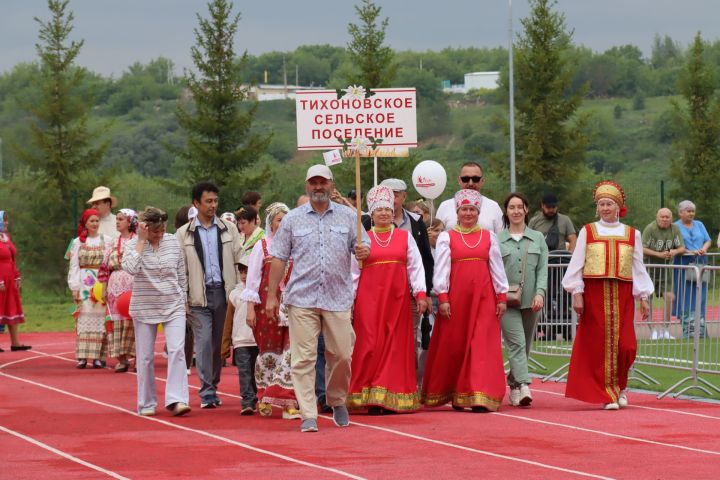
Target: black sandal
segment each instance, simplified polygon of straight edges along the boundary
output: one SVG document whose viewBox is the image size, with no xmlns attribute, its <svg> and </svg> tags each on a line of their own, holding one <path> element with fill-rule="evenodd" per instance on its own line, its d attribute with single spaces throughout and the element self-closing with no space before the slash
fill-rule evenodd
<svg viewBox="0 0 720 480">
<path fill-rule="evenodd" d="M 28 345 L 22 345 L 14 346 L 16 345 L 11 345 L 11 351 L 23 351 L 30 350 L 32 347 Z"/>
<path fill-rule="evenodd" d="M 81 359 L 77 362 L 76 367 L 78 369 L 85 369 L 87 365 L 87 360 L 85 359 Z"/>
</svg>

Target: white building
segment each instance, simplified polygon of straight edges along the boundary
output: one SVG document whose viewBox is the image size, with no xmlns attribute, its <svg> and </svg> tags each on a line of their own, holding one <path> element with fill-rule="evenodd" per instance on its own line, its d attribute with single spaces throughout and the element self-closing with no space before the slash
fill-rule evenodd
<svg viewBox="0 0 720 480">
<path fill-rule="evenodd" d="M 491 71 L 487 72 L 478 72 L 466 73 L 464 76 L 464 85 L 451 85 L 453 86 L 443 88 L 443 91 L 450 93 L 460 93 L 464 94 L 473 89 L 480 89 L 493 90 L 499 87 L 500 72 L 496 71 Z"/>
</svg>

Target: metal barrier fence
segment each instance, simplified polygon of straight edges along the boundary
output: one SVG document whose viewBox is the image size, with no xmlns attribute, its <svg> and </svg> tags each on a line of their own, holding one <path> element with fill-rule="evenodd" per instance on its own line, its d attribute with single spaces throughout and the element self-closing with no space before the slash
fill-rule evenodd
<svg viewBox="0 0 720 480">
<path fill-rule="evenodd" d="M 637 356 L 630 378 L 645 384 L 661 384 L 657 380 L 643 371 L 642 366 L 660 367 L 689 372 L 689 375 L 659 394 L 658 399 L 674 392 L 675 397 L 695 388 L 709 396 L 720 393 L 720 389 L 699 375 L 720 375 L 720 254 L 704 257 L 686 256 L 682 258 L 683 265 L 645 264 L 655 287 L 655 293 L 651 299 L 651 315 L 645 321 L 641 318 L 639 307 L 636 311 L 635 328 L 637 340 Z M 538 324 L 536 334 L 531 353 L 537 356 L 549 355 L 568 359 L 561 367 L 545 375 L 542 381 L 563 379 L 567 374 L 567 369 L 577 326 L 577 317 L 572 308 L 572 296 L 562 288 L 562 279 L 571 255 L 566 254 L 551 254 L 548 267 L 548 286 L 544 311 Z M 531 367 L 544 369 L 543 365 L 535 359 L 531 361 Z"/>
</svg>

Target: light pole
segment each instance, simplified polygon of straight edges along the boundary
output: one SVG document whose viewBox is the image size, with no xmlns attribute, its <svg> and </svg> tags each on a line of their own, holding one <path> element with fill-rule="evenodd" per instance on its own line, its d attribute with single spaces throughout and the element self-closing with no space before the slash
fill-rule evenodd
<svg viewBox="0 0 720 480">
<path fill-rule="evenodd" d="M 514 114 L 514 90 L 513 67 L 513 33 L 512 0 L 508 0 L 509 12 L 509 36 L 508 40 L 509 60 L 509 120 L 510 142 L 510 192 L 516 192 L 515 137 Z"/>
</svg>

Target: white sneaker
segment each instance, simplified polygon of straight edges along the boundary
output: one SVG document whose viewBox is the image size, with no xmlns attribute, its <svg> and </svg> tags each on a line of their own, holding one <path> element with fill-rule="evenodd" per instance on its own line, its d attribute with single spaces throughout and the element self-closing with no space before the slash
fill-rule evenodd
<svg viewBox="0 0 720 480">
<path fill-rule="evenodd" d="M 513 406 L 520 406 L 521 392 L 520 388 L 511 388 L 510 390 L 509 397 L 510 405 Z"/>
<path fill-rule="evenodd" d="M 662 336 L 661 334 L 659 335 L 657 330 L 653 329 L 652 331 L 651 340 L 658 340 L 658 338 L 662 338 Z"/>
<path fill-rule="evenodd" d="M 606 410 L 619 410 L 620 407 L 619 407 L 618 403 L 612 402 L 614 403 L 608 403 L 604 404 L 603 409 Z"/>
<path fill-rule="evenodd" d="M 627 407 L 629 403 L 628 402 L 627 396 L 625 391 L 622 391 L 619 396 L 618 401 L 617 403 L 619 407 L 623 408 Z"/>
<path fill-rule="evenodd" d="M 140 409 L 139 414 L 141 416 L 155 416 L 156 412 L 155 408 L 151 407 L 148 407 Z"/>
<path fill-rule="evenodd" d="M 522 384 L 520 388 L 520 395 L 519 406 L 529 406 L 532 402 L 532 397 L 531 392 L 528 384 Z"/>
<path fill-rule="evenodd" d="M 664 332 L 663 337 L 665 339 L 671 339 L 669 340 L 675 339 L 675 337 L 671 335 L 668 329 L 667 328 Z"/>
</svg>

